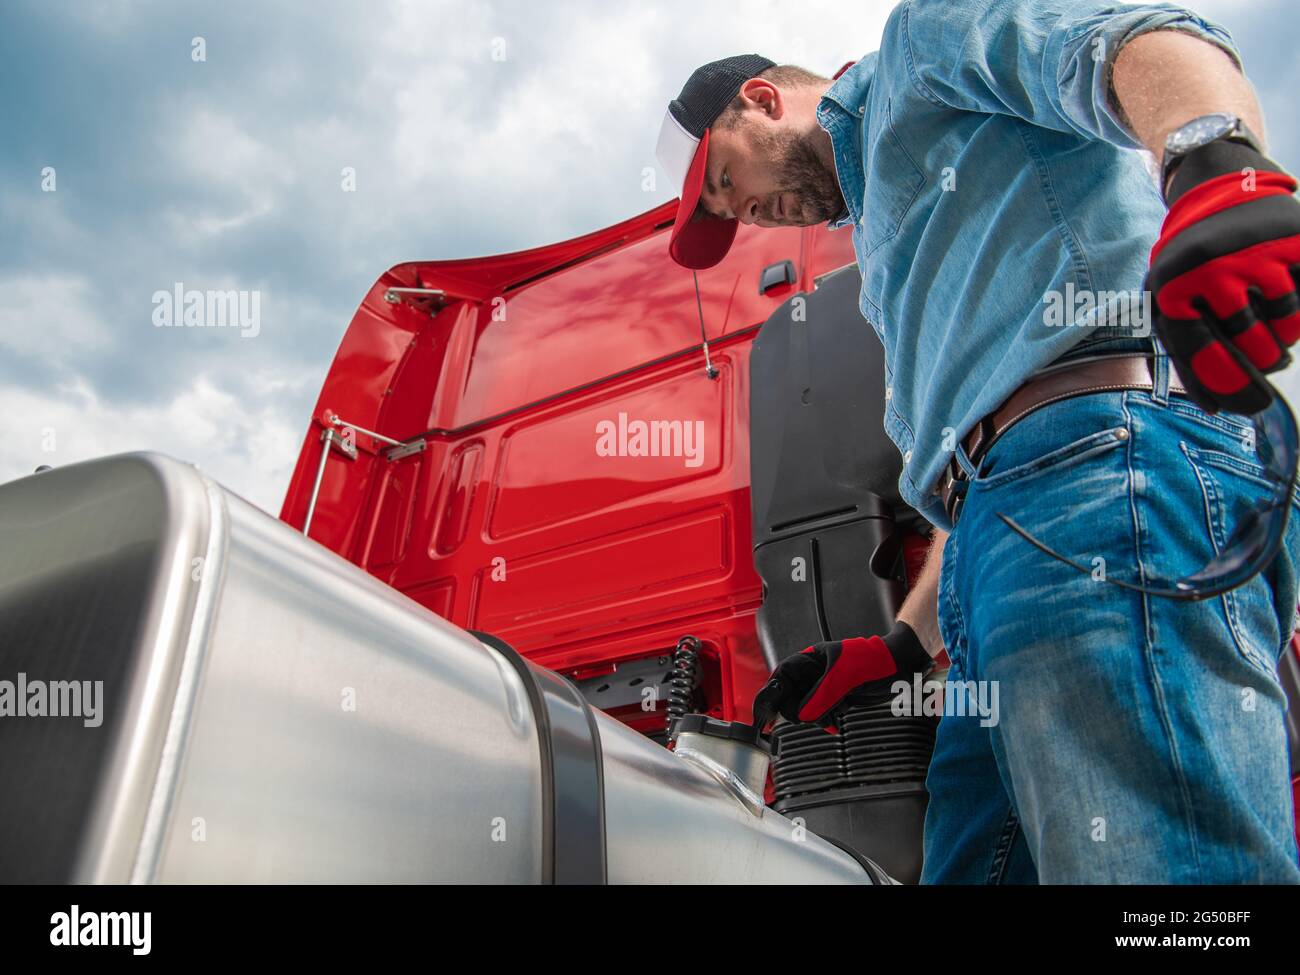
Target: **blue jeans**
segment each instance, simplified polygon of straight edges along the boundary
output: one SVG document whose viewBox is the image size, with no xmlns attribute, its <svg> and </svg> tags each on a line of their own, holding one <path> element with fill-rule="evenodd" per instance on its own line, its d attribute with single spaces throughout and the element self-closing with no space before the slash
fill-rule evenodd
<svg viewBox="0 0 1300 975">
<path fill-rule="evenodd" d="M 1300 555 L 1300 505 L 1293 503 L 1284 550 L 1259 577 L 1222 597 L 1189 604 L 1125 590 L 1093 577 L 1102 572 L 1134 582 L 1139 570 L 1174 579 L 1206 564 L 1247 505 L 1264 495 L 1248 419 L 1232 414 L 1208 415 L 1184 397 L 1167 393 L 1167 369 L 1162 358 L 1155 390 L 1094 393 L 1051 404 L 1018 421 L 989 451 L 968 492 L 943 556 L 938 602 L 941 630 L 952 665 L 948 681 L 998 682 L 998 723 L 947 714 L 941 721 L 929 774 L 923 883 L 1299 883 L 1284 715 L 1286 702 L 1276 668 L 1294 625 Z M 1057 550 L 1094 569 L 1088 576 L 1041 553 L 1000 522 L 1001 511 Z"/>
</svg>

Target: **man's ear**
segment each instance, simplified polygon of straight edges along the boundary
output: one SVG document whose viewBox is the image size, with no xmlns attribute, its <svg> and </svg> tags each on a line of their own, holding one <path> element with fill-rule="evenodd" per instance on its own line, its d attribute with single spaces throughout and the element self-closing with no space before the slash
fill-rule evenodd
<svg viewBox="0 0 1300 975">
<path fill-rule="evenodd" d="M 781 91 L 769 80 L 759 77 L 749 79 L 742 84 L 739 93 L 748 102 L 774 120 L 780 119 L 784 111 L 784 102 Z"/>
</svg>

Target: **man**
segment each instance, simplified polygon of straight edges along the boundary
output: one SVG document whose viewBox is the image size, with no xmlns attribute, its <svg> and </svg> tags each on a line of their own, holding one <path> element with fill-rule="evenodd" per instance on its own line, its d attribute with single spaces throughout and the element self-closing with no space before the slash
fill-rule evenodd
<svg viewBox="0 0 1300 975">
<path fill-rule="evenodd" d="M 905 0 L 891 14 L 879 48 L 832 80 L 748 54 L 695 71 L 663 122 L 658 156 L 683 187 L 669 250 L 681 265 L 704 269 L 723 259 L 738 224 L 850 226 L 863 281 L 859 307 L 885 344 L 887 432 L 902 454 L 901 496 L 936 525 L 930 557 L 888 634 L 814 646 L 782 662 L 755 703 L 756 717 L 832 723 L 834 706 L 855 686 L 882 687 L 925 670 L 942 645 L 952 661 L 949 680 L 999 682 L 1000 722 L 944 716 L 928 778 L 924 882 L 1299 882 L 1278 661 L 1293 628 L 1300 516 L 1280 528 L 1291 501 L 1289 473 L 1275 470 L 1280 444 L 1257 443 L 1257 429 L 1285 430 L 1265 374 L 1283 368 L 1300 330 L 1300 209 L 1294 180 L 1266 156 L 1259 108 L 1228 32 L 1180 7 L 1079 0 Z M 1250 547 L 1229 536 L 1260 505 Z M 1271 529 L 1270 556 L 1243 570 Z M 1153 152 L 1162 177 L 1154 180 L 1141 149 Z"/>
</svg>

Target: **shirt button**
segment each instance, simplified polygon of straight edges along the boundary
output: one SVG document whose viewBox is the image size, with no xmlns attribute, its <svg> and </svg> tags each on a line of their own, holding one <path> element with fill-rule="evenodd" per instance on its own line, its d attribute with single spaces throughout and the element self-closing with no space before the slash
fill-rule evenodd
<svg viewBox="0 0 1300 975">
<path fill-rule="evenodd" d="M 892 398 L 892 386 L 887 386 L 885 392 L 885 399 L 888 400 Z"/>
<path fill-rule="evenodd" d="M 903 459 L 905 463 L 910 463 L 912 456 L 912 451 L 908 451 L 903 454 Z"/>
<path fill-rule="evenodd" d="M 863 106 L 860 106 L 857 111 L 858 116 L 863 116 L 865 110 Z"/>
</svg>

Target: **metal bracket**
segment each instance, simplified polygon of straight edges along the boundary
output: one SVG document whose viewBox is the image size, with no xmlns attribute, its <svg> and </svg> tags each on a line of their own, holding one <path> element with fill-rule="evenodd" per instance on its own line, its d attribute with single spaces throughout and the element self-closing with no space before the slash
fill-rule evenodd
<svg viewBox="0 0 1300 975">
<path fill-rule="evenodd" d="M 351 460 L 356 460 L 358 453 L 354 437 L 349 437 L 337 430 L 330 429 L 323 431 L 322 440 L 327 440 Z"/>
<path fill-rule="evenodd" d="M 426 441 L 422 440 L 412 442 L 393 447 L 385 452 L 385 456 L 390 462 L 398 460 L 411 455 L 423 452 L 427 446 Z"/>
<path fill-rule="evenodd" d="M 348 422 L 335 414 L 329 414 L 328 418 L 332 427 L 343 429 L 350 429 L 357 433 L 364 434 L 379 442 L 386 443 L 395 447 L 404 446 L 402 442 L 359 426 Z"/>
<path fill-rule="evenodd" d="M 385 290 L 384 299 L 390 303 L 396 303 L 400 301 L 402 295 L 407 295 L 429 297 L 446 297 L 446 292 L 442 289 L 421 288 L 409 287 L 390 287 Z"/>
<path fill-rule="evenodd" d="M 353 438 L 345 437 L 335 429 L 325 428 L 321 433 L 322 450 L 314 483 L 302 529 L 302 535 L 308 536 L 316 505 L 325 467 L 333 446 L 351 460 L 356 460 L 357 450 Z"/>
<path fill-rule="evenodd" d="M 391 304 L 396 304 L 406 298 L 409 305 L 426 310 L 431 317 L 436 316 L 444 304 L 447 297 L 445 290 L 436 288 L 400 287 L 395 287 L 386 288 L 383 296 L 385 301 Z"/>
<path fill-rule="evenodd" d="M 600 736 L 593 711 L 576 687 L 563 676 L 526 660 L 504 640 L 480 631 L 467 631 L 501 656 L 517 671 L 527 692 L 537 727 L 543 781 L 542 852 L 542 883 L 547 884 L 607 884 L 607 862 L 603 760 Z"/>
</svg>

